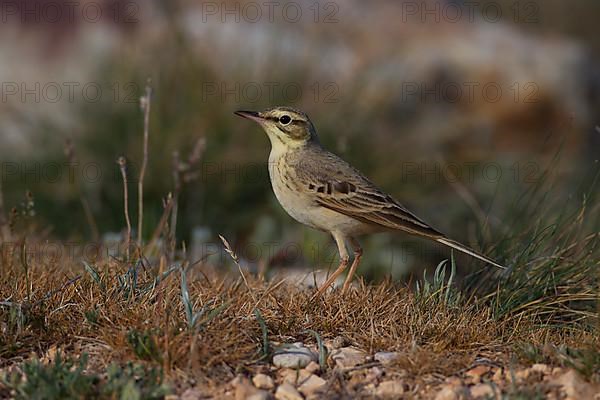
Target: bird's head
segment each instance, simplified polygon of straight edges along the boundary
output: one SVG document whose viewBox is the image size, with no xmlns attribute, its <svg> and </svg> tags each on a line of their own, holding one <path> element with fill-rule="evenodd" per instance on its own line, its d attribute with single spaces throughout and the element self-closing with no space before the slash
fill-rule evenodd
<svg viewBox="0 0 600 400">
<path fill-rule="evenodd" d="M 266 132 L 273 146 L 298 147 L 302 146 L 312 141 L 318 141 L 315 128 L 306 114 L 299 110 L 288 107 L 274 107 L 260 112 L 248 111 L 236 111 L 235 114 L 240 116 L 257 122 Z"/>
</svg>

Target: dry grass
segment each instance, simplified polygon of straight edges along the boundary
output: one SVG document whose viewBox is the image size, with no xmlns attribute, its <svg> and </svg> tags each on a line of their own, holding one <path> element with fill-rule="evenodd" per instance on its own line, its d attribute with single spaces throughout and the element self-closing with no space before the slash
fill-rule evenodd
<svg viewBox="0 0 600 400">
<path fill-rule="evenodd" d="M 247 276 L 247 284 L 240 279 L 217 274 L 210 265 L 196 265 L 187 274 L 192 311 L 200 314 L 192 326 L 184 308 L 180 268 L 175 267 L 168 274 L 164 263 L 128 265 L 117 260 L 106 260 L 86 269 L 79 265 L 53 266 L 29 265 L 26 271 L 16 256 L 4 262 L 0 282 L 0 370 L 5 371 L 31 357 L 47 357 L 58 348 L 68 356 L 79 358 L 85 353 L 90 357 L 86 373 L 101 373 L 111 364 L 123 365 L 130 361 L 162 369 L 166 380 L 176 393 L 195 383 L 216 393 L 223 393 L 226 384 L 238 374 L 261 370 L 269 360 L 263 357 L 263 333 L 254 309 L 259 309 L 267 329 L 267 342 L 296 342 L 315 343 L 314 331 L 326 341 L 341 336 L 356 346 L 370 353 L 383 350 L 401 351 L 402 357 L 387 373 L 404 370 L 415 382 L 426 382 L 459 373 L 473 364 L 476 358 L 484 357 L 500 365 L 515 365 L 533 362 L 526 357 L 535 349 L 562 346 L 600 345 L 598 338 L 584 329 L 540 325 L 536 319 L 493 318 L 492 309 L 483 302 L 473 299 L 450 304 L 437 292 L 421 297 L 405 287 L 386 282 L 372 286 L 361 284 L 344 297 L 335 291 L 314 302 L 308 302 L 312 292 L 281 282 L 267 282 Z M 337 381 L 331 390 L 346 391 L 343 381 L 350 377 L 331 369 L 323 375 Z M 558 356 L 545 354 L 545 361 L 556 364 L 565 363 Z M 530 352 L 522 350 L 526 343 Z M 6 387 L 0 393 L 8 394 Z"/>
</svg>

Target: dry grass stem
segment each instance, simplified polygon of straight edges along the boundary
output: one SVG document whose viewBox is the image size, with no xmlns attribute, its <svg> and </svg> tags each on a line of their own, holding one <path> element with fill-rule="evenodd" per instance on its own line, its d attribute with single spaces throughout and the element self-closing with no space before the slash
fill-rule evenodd
<svg viewBox="0 0 600 400">
<path fill-rule="evenodd" d="M 148 161 L 148 151 L 149 129 L 149 120 L 152 97 L 152 89 L 150 86 L 150 79 L 145 89 L 145 95 L 140 100 L 140 104 L 144 114 L 143 152 L 143 156 L 138 183 L 138 221 L 137 244 L 139 249 L 142 249 L 143 233 L 143 187 Z"/>
<path fill-rule="evenodd" d="M 117 161 L 121 174 L 123 185 L 123 202 L 124 212 L 126 224 L 126 228 L 125 249 L 126 259 L 129 260 L 131 243 L 131 233 L 132 229 L 131 224 L 128 208 L 128 181 L 126 169 L 126 160 L 124 156 L 120 156 Z"/>
<path fill-rule="evenodd" d="M 252 291 L 240 264 L 238 256 L 232 248 L 227 240 L 224 236 L 220 235 L 218 236 L 224 245 L 226 251 L 230 256 L 236 265 L 245 285 L 254 301 L 255 307 L 258 306 L 256 299 Z"/>
</svg>

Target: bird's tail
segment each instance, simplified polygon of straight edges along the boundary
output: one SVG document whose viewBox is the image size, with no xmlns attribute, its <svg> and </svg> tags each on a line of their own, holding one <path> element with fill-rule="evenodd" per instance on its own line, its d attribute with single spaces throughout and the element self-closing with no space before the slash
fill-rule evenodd
<svg viewBox="0 0 600 400">
<path fill-rule="evenodd" d="M 459 251 L 469 255 L 485 262 L 501 269 L 505 269 L 507 268 L 489 258 L 480 254 L 466 246 L 456 241 L 443 237 L 439 238 L 435 238 L 436 241 Z"/>
</svg>

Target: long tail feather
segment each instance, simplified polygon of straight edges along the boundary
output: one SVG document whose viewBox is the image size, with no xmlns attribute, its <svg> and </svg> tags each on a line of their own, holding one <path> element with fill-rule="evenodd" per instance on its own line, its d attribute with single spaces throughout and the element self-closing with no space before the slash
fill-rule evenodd
<svg viewBox="0 0 600 400">
<path fill-rule="evenodd" d="M 460 243 L 447 238 L 435 238 L 436 241 L 459 251 L 469 255 L 478 259 L 501 269 L 506 269 L 506 267 L 501 265 L 497 263 L 491 259 L 478 253 L 471 249 L 465 246 Z"/>
</svg>

